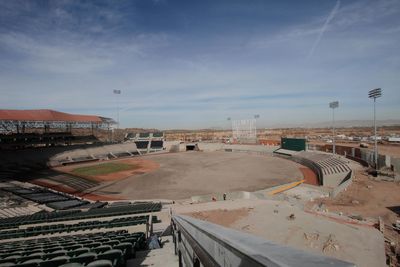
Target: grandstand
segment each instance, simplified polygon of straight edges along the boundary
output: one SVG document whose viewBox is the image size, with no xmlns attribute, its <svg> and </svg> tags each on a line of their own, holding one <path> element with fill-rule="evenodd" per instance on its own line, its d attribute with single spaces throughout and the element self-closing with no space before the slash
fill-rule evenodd
<svg viewBox="0 0 400 267">
<path fill-rule="evenodd" d="M 164 140 L 165 142 L 164 133 L 162 132 L 140 132 L 138 133 L 127 133 L 125 136 L 124 140 L 127 141 L 134 142 L 139 152 L 143 154 L 145 153 L 149 153 L 154 152 L 163 151 L 164 147 Z"/>
<path fill-rule="evenodd" d="M 52 110 L 0 110 L 0 149 L 16 149 L 29 147 L 48 146 L 54 146 L 91 143 L 96 142 L 95 132 L 100 129 L 110 130 L 112 125 L 116 123 L 112 119 L 98 116 L 69 114 Z M 72 129 L 89 129 L 92 133 L 88 135 L 72 135 Z"/>
</svg>

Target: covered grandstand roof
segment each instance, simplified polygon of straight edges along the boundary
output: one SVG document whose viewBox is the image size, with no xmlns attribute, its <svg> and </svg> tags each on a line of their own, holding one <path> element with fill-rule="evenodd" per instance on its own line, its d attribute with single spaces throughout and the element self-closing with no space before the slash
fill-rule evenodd
<svg viewBox="0 0 400 267">
<path fill-rule="evenodd" d="M 9 121 L 46 121 L 50 122 L 52 121 L 75 122 L 86 122 L 101 123 L 108 119 L 97 116 L 91 115 L 82 115 L 72 114 L 46 109 L 40 109 L 38 110 L 0 110 L 0 120 Z"/>
</svg>

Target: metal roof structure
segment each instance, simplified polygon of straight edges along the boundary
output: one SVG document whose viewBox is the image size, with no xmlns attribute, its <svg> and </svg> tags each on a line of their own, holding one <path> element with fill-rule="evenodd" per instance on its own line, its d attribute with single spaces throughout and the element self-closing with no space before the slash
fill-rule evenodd
<svg viewBox="0 0 400 267">
<path fill-rule="evenodd" d="M 74 128 L 90 128 L 94 127 L 99 128 L 108 128 L 116 122 L 113 119 L 109 118 L 91 115 L 86 115 L 72 114 L 46 109 L 39 109 L 37 110 L 0 110 L 0 132 L 13 132 L 23 128 Z"/>
</svg>

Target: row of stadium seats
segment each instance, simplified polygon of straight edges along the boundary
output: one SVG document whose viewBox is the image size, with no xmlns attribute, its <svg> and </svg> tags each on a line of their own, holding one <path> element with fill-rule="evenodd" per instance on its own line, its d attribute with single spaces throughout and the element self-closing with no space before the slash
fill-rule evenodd
<svg viewBox="0 0 400 267">
<path fill-rule="evenodd" d="M 123 218 L 117 218 L 110 221 L 89 221 L 81 222 L 74 224 L 60 224 L 42 225 L 31 227 L 24 229 L 11 229 L 7 231 L 0 231 L 0 239 L 5 240 L 5 239 L 20 238 L 41 235 L 59 233 L 69 233 L 75 231 L 90 230 L 104 228 L 111 228 L 118 227 L 131 226 L 141 224 L 145 224 L 148 222 L 149 216 L 139 216 Z M 152 222 L 154 223 L 158 222 L 157 216 L 152 216 Z"/>
<path fill-rule="evenodd" d="M 45 212 L 41 212 L 31 215 L 0 219 L 0 229 L 14 228 L 20 225 L 48 222 L 52 222 L 73 220 L 90 219 L 111 216 L 119 216 L 124 215 L 144 213 L 155 212 L 160 211 L 162 207 L 161 203 L 140 203 L 136 204 L 132 204 L 127 206 L 120 206 L 105 208 L 96 208 L 85 211 L 75 210 L 65 211 Z"/>
<path fill-rule="evenodd" d="M 99 182 L 97 182 L 93 180 L 86 179 L 82 177 L 76 177 L 72 175 L 55 173 L 49 173 L 51 174 L 46 174 L 46 179 L 49 180 L 53 181 L 57 183 L 65 185 L 74 189 L 78 192 L 82 192 L 89 189 L 99 185 Z"/>
<path fill-rule="evenodd" d="M 317 153 L 303 151 L 299 153 L 295 156 L 305 158 L 314 162 L 320 167 L 324 175 L 327 175 L 341 173 L 346 173 L 350 171 L 351 170 L 349 166 L 348 166 L 346 162 L 331 155 L 327 154 Z"/>
<path fill-rule="evenodd" d="M 83 266 L 111 266 L 116 267 L 125 265 L 127 259 L 134 258 L 136 250 L 144 248 L 146 241 L 145 234 L 141 232 L 137 233 L 129 233 L 125 230 L 116 232 L 95 233 L 58 237 L 44 238 L 32 240 L 28 240 L 24 242 L 9 242 L 0 244 L 0 266 L 12 266 L 53 267 L 60 266 L 67 263 L 77 263 Z M 100 263 L 99 260 L 106 260 Z"/>
<path fill-rule="evenodd" d="M 50 207 L 54 209 L 60 209 L 60 210 L 73 208 L 90 203 L 87 201 L 81 200 L 65 194 L 59 193 L 42 188 L 35 187 L 29 188 L 23 188 L 16 186 L 12 187 L 5 187 L 1 189 L 4 191 L 9 192 L 24 198 L 40 204 L 45 204 Z"/>
<path fill-rule="evenodd" d="M 22 207 L 24 206 L 18 207 L 13 207 L 0 209 L 0 218 L 6 218 L 20 216 L 28 215 L 32 214 L 41 210 L 41 209 L 35 206 L 29 205 L 26 207 Z"/>
</svg>

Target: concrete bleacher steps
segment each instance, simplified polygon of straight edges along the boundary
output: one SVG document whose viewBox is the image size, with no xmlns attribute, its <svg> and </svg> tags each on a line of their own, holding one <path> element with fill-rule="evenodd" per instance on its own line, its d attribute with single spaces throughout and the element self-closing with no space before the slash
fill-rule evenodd
<svg viewBox="0 0 400 267">
<path fill-rule="evenodd" d="M 157 266 L 174 267 L 179 265 L 179 261 L 178 257 L 174 253 L 174 245 L 172 236 L 166 236 L 162 237 L 162 241 L 163 247 L 159 249 L 149 250 L 140 251 L 136 252 L 136 258 L 127 261 L 126 267 L 152 266 Z"/>
</svg>

